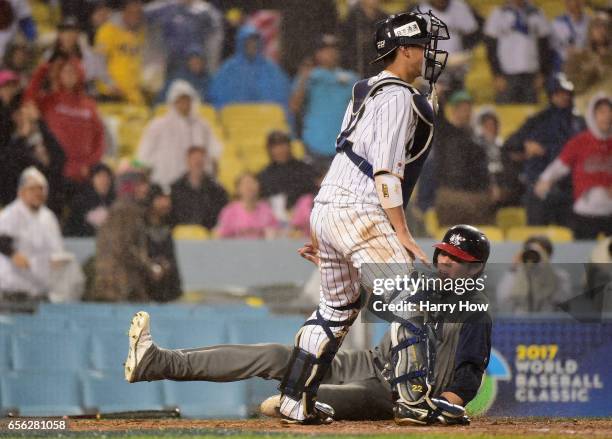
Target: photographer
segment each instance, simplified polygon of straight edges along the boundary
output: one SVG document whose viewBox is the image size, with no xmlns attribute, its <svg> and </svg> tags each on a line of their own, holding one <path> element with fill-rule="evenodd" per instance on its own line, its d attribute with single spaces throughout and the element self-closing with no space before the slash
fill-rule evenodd
<svg viewBox="0 0 612 439">
<path fill-rule="evenodd" d="M 503 276 L 497 288 L 497 299 L 498 311 L 503 313 L 522 314 L 533 312 L 550 312 L 557 311 L 559 305 L 571 297 L 571 280 L 568 272 L 562 269 L 554 267 L 551 262 L 553 251 L 553 243 L 544 235 L 533 235 L 526 240 L 521 251 L 517 254 L 511 267 Z"/>
</svg>

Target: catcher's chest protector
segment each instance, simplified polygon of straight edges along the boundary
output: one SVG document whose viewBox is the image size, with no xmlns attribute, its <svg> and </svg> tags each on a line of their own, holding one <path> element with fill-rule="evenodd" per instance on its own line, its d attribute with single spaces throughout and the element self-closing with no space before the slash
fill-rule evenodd
<svg viewBox="0 0 612 439">
<path fill-rule="evenodd" d="M 336 153 L 345 153 L 350 160 L 365 174 L 370 178 L 374 178 L 372 166 L 366 159 L 355 153 L 352 149 L 353 144 L 350 138 L 365 111 L 365 105 L 372 105 L 372 98 L 385 87 L 395 85 L 407 88 L 412 94 L 411 106 L 413 110 L 412 114 L 416 117 L 416 126 L 414 134 L 406 148 L 406 154 L 404 174 L 402 183 L 403 203 L 405 208 L 413 191 L 424 163 L 429 153 L 434 129 L 434 114 L 431 106 L 425 97 L 409 84 L 397 78 L 386 78 L 368 85 L 369 78 L 359 81 L 353 86 L 353 113 L 346 129 L 341 133 L 336 142 Z"/>
</svg>

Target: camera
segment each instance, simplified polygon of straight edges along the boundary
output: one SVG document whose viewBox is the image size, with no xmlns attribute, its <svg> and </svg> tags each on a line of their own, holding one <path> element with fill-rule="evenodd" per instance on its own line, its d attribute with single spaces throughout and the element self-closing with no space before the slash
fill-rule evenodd
<svg viewBox="0 0 612 439">
<path fill-rule="evenodd" d="M 521 259 L 523 263 L 537 264 L 547 259 L 547 255 L 539 246 L 531 245 L 526 246 L 521 255 Z"/>
</svg>

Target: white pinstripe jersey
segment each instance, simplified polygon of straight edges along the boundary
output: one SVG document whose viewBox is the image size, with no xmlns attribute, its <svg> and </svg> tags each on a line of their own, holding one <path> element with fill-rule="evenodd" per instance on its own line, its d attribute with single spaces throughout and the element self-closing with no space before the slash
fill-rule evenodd
<svg viewBox="0 0 612 439">
<path fill-rule="evenodd" d="M 374 174 L 381 171 L 386 171 L 403 178 L 407 151 L 411 148 L 417 121 L 411 104 L 412 94 L 408 88 L 397 85 L 390 85 L 385 87 L 367 101 L 363 115 L 357 124 L 356 128 L 349 138 L 353 144 L 352 150 L 372 164 Z M 360 171 L 345 154 L 341 153 L 335 156 L 328 172 L 323 181 L 315 202 L 340 205 L 363 204 L 380 205 L 380 203 L 373 180 Z M 340 132 L 348 127 L 352 112 L 352 100 L 346 110 Z M 384 78 L 395 77 L 387 70 L 369 79 L 369 85 Z"/>
</svg>

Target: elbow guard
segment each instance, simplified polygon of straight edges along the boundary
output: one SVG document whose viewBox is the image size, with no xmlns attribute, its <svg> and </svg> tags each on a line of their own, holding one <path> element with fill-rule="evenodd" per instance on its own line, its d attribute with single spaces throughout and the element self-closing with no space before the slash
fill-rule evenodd
<svg viewBox="0 0 612 439">
<path fill-rule="evenodd" d="M 381 205 L 384 209 L 388 209 L 404 205 L 403 204 L 403 198 L 400 178 L 394 175 L 388 173 L 376 175 L 374 179 L 377 192 Z"/>
</svg>

